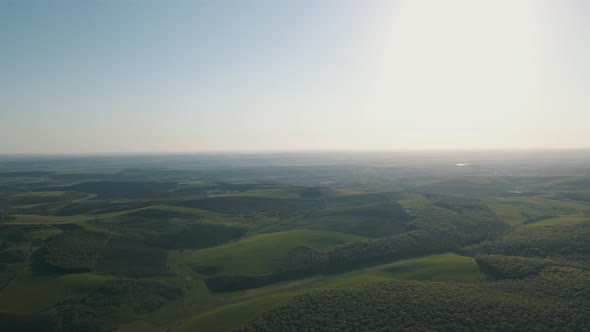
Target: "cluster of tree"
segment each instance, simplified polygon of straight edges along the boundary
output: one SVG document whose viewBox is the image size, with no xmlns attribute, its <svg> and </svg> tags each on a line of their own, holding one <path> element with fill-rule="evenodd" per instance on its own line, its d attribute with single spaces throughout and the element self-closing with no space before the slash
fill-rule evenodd
<svg viewBox="0 0 590 332">
<path fill-rule="evenodd" d="M 114 222 L 107 220 L 98 220 L 92 221 L 93 224 L 118 234 L 124 234 L 126 238 L 142 241 L 152 246 L 167 249 L 199 249 L 213 246 L 242 237 L 248 231 L 243 227 L 223 225 L 222 224 L 198 223 L 189 222 L 184 220 L 169 220 L 161 218 L 145 218 L 127 216 Z"/>
<path fill-rule="evenodd" d="M 329 256 L 327 270 L 331 272 L 345 270 L 364 265 L 376 264 L 388 261 L 440 252 L 457 250 L 467 244 L 474 243 L 487 239 L 491 239 L 506 230 L 507 226 L 500 221 L 484 204 L 477 200 L 464 198 L 442 197 L 431 197 L 433 203 L 412 211 L 416 218 L 407 224 L 413 230 L 403 234 L 373 240 L 352 242 L 338 247 L 329 252 Z"/>
<path fill-rule="evenodd" d="M 51 269 L 64 273 L 85 272 L 91 271 L 95 269 L 96 260 L 109 239 L 109 233 L 82 230 L 68 231 L 54 236 L 47 240 L 44 247 L 37 252 L 38 257 Z"/>
<path fill-rule="evenodd" d="M 329 257 L 327 253 L 320 252 L 311 248 L 305 247 L 297 247 L 290 250 L 282 262 L 279 271 L 273 274 L 257 275 L 224 275 L 216 276 L 205 279 L 206 286 L 213 292 L 230 292 L 261 287 L 272 283 L 294 279 L 312 274 L 323 272 Z"/>
<path fill-rule="evenodd" d="M 245 234 L 247 230 L 241 227 L 222 225 L 218 224 L 194 223 L 183 227 L 181 231 L 172 233 L 165 233 L 160 235 L 157 240 L 157 245 L 167 249 L 185 249 L 183 248 L 197 249 L 209 247 L 221 244 L 241 237 Z"/>
<path fill-rule="evenodd" d="M 167 266 L 168 252 L 160 248 L 136 239 L 117 237 L 112 237 L 107 244 L 98 258 L 96 264 L 96 270 L 99 272 L 114 275 L 118 275 L 136 277 L 141 277 L 159 275 L 167 273 Z"/>
<path fill-rule="evenodd" d="M 519 279 L 536 276 L 546 267 L 551 266 L 576 266 L 571 263 L 565 262 L 560 262 L 547 259 L 522 257 L 516 256 L 490 255 L 476 256 L 476 260 L 482 272 L 494 279 Z"/>
<path fill-rule="evenodd" d="M 370 201 L 366 202 L 362 201 L 350 201 L 350 205 L 340 205 L 341 201 L 337 199 L 338 203 L 331 201 L 327 201 L 328 208 L 311 211 L 299 220 L 299 224 L 313 228 L 320 229 L 333 230 L 378 238 L 402 233 L 407 231 L 407 223 L 413 219 L 399 203 L 391 201 L 378 202 Z"/>
<path fill-rule="evenodd" d="M 54 332 L 58 331 L 58 321 L 56 316 L 52 314 L 24 314 L 16 313 L 0 312 L 0 331 L 37 332 Z"/>
<path fill-rule="evenodd" d="M 0 289 L 2 289 L 22 268 L 28 257 L 29 238 L 26 232 L 21 228 L 13 226 L 0 225 Z"/>
<path fill-rule="evenodd" d="M 535 278 L 526 280 L 510 280 L 497 282 L 461 283 L 419 282 L 382 282 L 366 284 L 359 286 L 326 290 L 293 298 L 285 305 L 271 310 L 242 327 L 242 331 L 419 331 L 487 331 L 491 330 L 508 331 L 582 331 L 590 327 L 590 275 L 589 271 L 557 267 L 550 267 L 555 269 Z"/>
<path fill-rule="evenodd" d="M 475 254 L 493 254 L 544 258 L 545 257 L 575 261 L 583 263 L 590 263 L 590 223 L 582 223 L 571 225 L 556 225 L 540 227 L 523 227 L 517 228 L 493 241 L 485 241 L 479 244 L 467 248 L 468 252 Z"/>
<path fill-rule="evenodd" d="M 273 283 L 283 281 L 278 274 L 267 274 L 265 275 L 221 275 L 212 277 L 205 279 L 205 283 L 208 289 L 213 292 L 217 292 L 221 293 L 226 292 L 231 292 L 261 287 Z"/>
<path fill-rule="evenodd" d="M 306 275 L 312 273 L 317 273 L 322 272 L 322 268 L 327 263 L 329 256 L 328 254 L 308 247 L 300 246 L 290 250 L 282 261 L 278 274 L 293 278 L 299 275 Z"/>
<path fill-rule="evenodd" d="M 471 197 L 443 195 L 427 195 L 433 203 L 412 211 L 418 217 L 410 223 L 410 227 L 412 227 L 430 232 L 442 232 L 454 237 L 458 240 L 460 245 L 465 245 L 479 242 L 486 239 L 492 239 L 508 229 L 507 225 L 503 223 L 489 207 L 479 200 Z"/>
<path fill-rule="evenodd" d="M 6 225 L 0 225 L 0 250 L 3 250 L 9 248 L 14 245 L 27 241 L 28 237 L 25 231 L 18 227 Z"/>
<path fill-rule="evenodd" d="M 65 301 L 59 304 L 56 309 L 61 319 L 61 331 L 68 332 L 94 332 L 111 330 L 125 319 L 129 319 L 129 309 L 133 315 L 149 313 L 157 309 L 166 302 L 175 299 L 183 294 L 183 290 L 175 287 L 158 282 L 141 280 L 114 280 L 108 282 L 87 296 L 82 298 Z M 128 317 L 122 316 L 123 311 Z M 109 323 L 114 325 L 109 327 Z"/>
<path fill-rule="evenodd" d="M 0 251 L 0 267 L 2 263 L 3 264 L 17 263 L 21 263 L 25 261 L 27 257 L 27 253 L 25 251 L 17 249 L 7 249 L 9 250 L 4 250 Z M 0 268 L 0 272 L 2 270 L 1 266 Z"/>
</svg>

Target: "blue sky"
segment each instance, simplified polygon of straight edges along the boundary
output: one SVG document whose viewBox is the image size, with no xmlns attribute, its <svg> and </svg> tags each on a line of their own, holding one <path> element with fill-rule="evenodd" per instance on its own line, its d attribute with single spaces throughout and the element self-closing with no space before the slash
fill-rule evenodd
<svg viewBox="0 0 590 332">
<path fill-rule="evenodd" d="M 409 1 L 354 1 L 350 0 L 298 1 L 52 1 L 2 0 L 0 10 L 0 153 L 148 152 L 306 150 L 372 150 L 518 148 L 571 148 L 590 147 L 590 101 L 589 4 L 583 1 Z"/>
</svg>

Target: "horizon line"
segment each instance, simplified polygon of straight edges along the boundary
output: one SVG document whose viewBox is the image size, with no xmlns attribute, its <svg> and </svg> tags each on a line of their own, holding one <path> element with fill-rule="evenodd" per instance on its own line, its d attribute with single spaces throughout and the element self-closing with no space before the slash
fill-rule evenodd
<svg viewBox="0 0 590 332">
<path fill-rule="evenodd" d="M 590 147 L 576 148 L 557 148 L 553 147 L 549 148 L 533 147 L 535 148 L 484 148 L 478 149 L 474 148 L 436 149 L 272 149 L 264 150 L 260 149 L 244 150 L 198 150 L 176 151 L 110 151 L 88 152 L 36 152 L 6 153 L 0 152 L 0 157 L 29 157 L 38 156 L 42 157 L 61 156 L 115 156 L 136 155 L 148 156 L 171 155 L 262 155 L 285 154 L 320 154 L 324 153 L 335 154 L 354 154 L 377 153 L 456 153 L 460 152 L 464 153 L 501 152 L 590 152 Z"/>
</svg>

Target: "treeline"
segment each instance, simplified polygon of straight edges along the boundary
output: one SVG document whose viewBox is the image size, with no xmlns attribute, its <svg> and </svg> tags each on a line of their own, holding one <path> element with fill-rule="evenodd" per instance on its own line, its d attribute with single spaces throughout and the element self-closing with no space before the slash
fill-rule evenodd
<svg viewBox="0 0 590 332">
<path fill-rule="evenodd" d="M 307 199 L 286 199 L 258 197 L 240 196 L 225 196 L 223 197 L 216 197 L 203 199 L 175 202 L 174 205 L 202 209 L 219 212 L 237 214 L 243 213 L 247 214 L 252 213 L 260 213 L 278 217 L 287 217 L 302 213 L 310 210 L 320 208 L 325 205 L 322 201 Z"/>
</svg>

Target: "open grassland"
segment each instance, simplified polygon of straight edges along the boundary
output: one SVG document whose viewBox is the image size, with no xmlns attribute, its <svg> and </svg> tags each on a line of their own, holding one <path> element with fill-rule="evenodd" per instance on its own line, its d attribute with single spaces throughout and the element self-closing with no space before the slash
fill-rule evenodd
<svg viewBox="0 0 590 332">
<path fill-rule="evenodd" d="M 279 305 L 286 303 L 288 299 L 292 298 L 295 295 L 289 294 L 277 294 L 227 305 L 217 308 L 195 317 L 183 323 L 175 332 L 204 331 L 232 331 L 266 311 Z"/>
<path fill-rule="evenodd" d="M 560 225 L 575 224 L 585 222 L 590 222 L 590 213 L 585 213 L 583 214 L 573 214 L 569 215 L 557 216 L 539 221 L 526 224 L 527 227 L 534 227 L 554 225 Z"/>
<path fill-rule="evenodd" d="M 498 216 L 503 222 L 513 225 L 521 224 L 531 219 L 546 216 L 573 214 L 578 214 L 590 211 L 590 205 L 582 202 L 572 201 L 561 201 L 536 197 L 495 197 L 483 199 L 484 201 Z"/>
<path fill-rule="evenodd" d="M 409 210 L 421 207 L 431 202 L 431 201 L 419 193 L 402 193 L 397 195 L 401 196 L 399 198 L 398 196 L 398 201 L 402 207 Z"/>
<path fill-rule="evenodd" d="M 175 252 L 171 254 L 170 259 L 187 265 L 197 271 L 205 269 L 211 269 L 221 271 L 225 274 L 263 274 L 275 272 L 279 267 L 282 260 L 290 249 L 300 246 L 304 246 L 323 251 L 328 250 L 340 244 L 356 240 L 361 240 L 365 237 L 335 232 L 308 230 L 295 230 L 290 231 L 255 235 L 244 239 L 217 247 L 193 251 Z"/>
<path fill-rule="evenodd" d="M 392 277 L 398 279 L 425 280 L 442 281 L 448 280 L 461 281 L 476 281 L 482 278 L 478 265 L 472 257 L 462 256 L 451 253 L 436 255 L 400 261 L 371 268 L 366 270 L 368 271 L 391 276 Z"/>
</svg>

